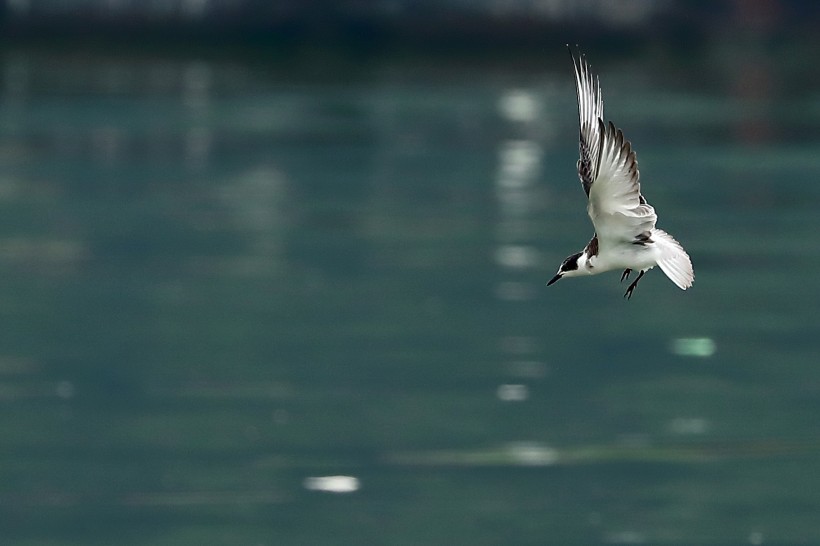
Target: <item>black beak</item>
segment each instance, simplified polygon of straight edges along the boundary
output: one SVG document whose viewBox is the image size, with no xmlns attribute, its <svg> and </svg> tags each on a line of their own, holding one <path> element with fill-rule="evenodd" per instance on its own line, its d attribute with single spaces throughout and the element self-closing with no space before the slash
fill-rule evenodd
<svg viewBox="0 0 820 546">
<path fill-rule="evenodd" d="M 556 282 L 562 278 L 562 276 L 560 273 L 556 275 L 547 283 L 547 286 L 549 286 Z"/>
</svg>

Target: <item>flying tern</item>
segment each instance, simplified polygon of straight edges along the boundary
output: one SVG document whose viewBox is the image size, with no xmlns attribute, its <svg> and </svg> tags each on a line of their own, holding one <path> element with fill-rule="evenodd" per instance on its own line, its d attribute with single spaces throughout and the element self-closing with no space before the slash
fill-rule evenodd
<svg viewBox="0 0 820 546">
<path fill-rule="evenodd" d="M 584 56 L 575 57 L 570 50 L 574 67 L 580 126 L 578 175 L 588 200 L 587 210 L 595 230 L 593 237 L 582 251 L 568 256 L 561 264 L 556 274 L 546 285 L 551 285 L 562 278 L 591 275 L 622 268 L 621 283 L 634 271 L 639 272 L 624 295 L 628 300 L 645 272 L 657 265 L 674 284 L 685 290 L 693 285 L 694 271 L 688 254 L 672 236 L 656 227 L 657 215 L 641 193 L 636 155 L 630 143 L 613 123 L 604 121 L 602 96 L 598 77 L 593 74 Z"/>
</svg>

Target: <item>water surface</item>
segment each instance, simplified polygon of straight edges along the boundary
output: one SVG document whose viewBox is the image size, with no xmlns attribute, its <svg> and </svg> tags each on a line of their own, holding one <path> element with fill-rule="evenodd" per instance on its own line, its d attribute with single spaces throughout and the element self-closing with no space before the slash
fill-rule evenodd
<svg viewBox="0 0 820 546">
<path fill-rule="evenodd" d="M 818 542 L 818 355 L 816 223 L 819 195 L 815 93 L 774 86 L 750 97 L 742 76 L 707 58 L 680 64 L 653 57 L 593 60 L 604 87 L 607 116 L 616 121 L 638 151 L 644 193 L 660 214 L 659 225 L 682 241 L 695 262 L 696 285 L 685 293 L 652 270 L 627 302 L 616 273 L 544 286 L 564 257 L 582 248 L 592 234 L 575 170 L 577 128 L 570 64 L 562 50 L 539 66 L 512 67 L 385 61 L 322 77 L 258 62 L 183 58 L 78 58 L 20 51 L 3 58 L 3 101 L 0 110 L 0 310 L 1 519 L 8 544 L 597 544 L 782 544 Z"/>
</svg>

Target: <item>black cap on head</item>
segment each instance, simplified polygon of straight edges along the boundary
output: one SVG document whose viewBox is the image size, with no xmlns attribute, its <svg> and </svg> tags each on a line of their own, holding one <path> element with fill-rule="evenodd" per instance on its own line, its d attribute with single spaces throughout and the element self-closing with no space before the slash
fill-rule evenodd
<svg viewBox="0 0 820 546">
<path fill-rule="evenodd" d="M 573 271 L 578 269 L 578 265 L 577 263 L 582 253 L 580 252 L 569 256 L 564 260 L 559 269 L 559 271 Z"/>
<path fill-rule="evenodd" d="M 568 256 L 562 263 L 557 274 L 547 283 L 547 287 L 548 286 L 553 284 L 562 278 L 564 272 L 570 271 L 574 271 L 578 269 L 578 260 L 582 253 L 580 252 L 575 254 Z"/>
</svg>

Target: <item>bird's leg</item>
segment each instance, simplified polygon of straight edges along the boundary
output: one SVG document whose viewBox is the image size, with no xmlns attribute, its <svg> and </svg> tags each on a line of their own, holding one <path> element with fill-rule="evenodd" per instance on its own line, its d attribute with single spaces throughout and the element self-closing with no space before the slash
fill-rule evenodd
<svg viewBox="0 0 820 546">
<path fill-rule="evenodd" d="M 626 269 L 625 269 L 622 275 L 620 282 L 622 282 L 626 279 L 628 279 L 632 271 L 632 270 L 628 268 Z"/>
<path fill-rule="evenodd" d="M 643 276 L 645 272 L 641 271 L 638 276 L 629 286 L 625 294 L 624 295 L 625 298 L 630 299 L 632 294 L 632 293 L 640 280 Z"/>
</svg>

